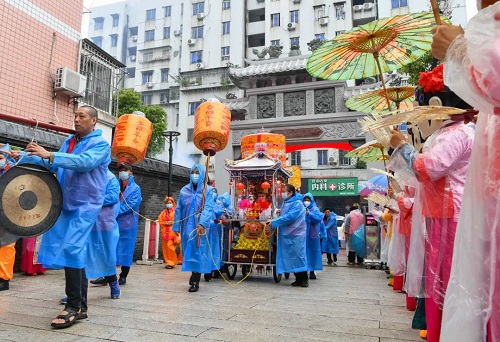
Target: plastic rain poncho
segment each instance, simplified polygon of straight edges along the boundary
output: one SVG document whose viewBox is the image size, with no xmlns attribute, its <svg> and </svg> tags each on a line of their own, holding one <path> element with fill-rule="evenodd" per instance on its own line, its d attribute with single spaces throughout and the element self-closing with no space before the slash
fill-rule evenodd
<svg viewBox="0 0 500 342">
<path fill-rule="evenodd" d="M 500 22 L 494 19 L 495 14 L 500 12 L 500 2 L 481 11 L 470 20 L 465 30 L 465 35 L 456 39 L 448 51 L 445 62 L 445 84 L 466 101 L 480 111 L 476 128 L 476 134 L 462 206 L 462 210 L 457 229 L 451 276 L 445 300 L 442 329 L 442 341 L 485 341 L 488 335 L 488 341 L 500 341 L 500 144 Z"/>
<path fill-rule="evenodd" d="M 307 229 L 307 241 L 306 245 L 307 257 L 308 271 L 315 271 L 323 269 L 322 262 L 322 256 L 320 236 L 322 225 L 323 227 L 322 220 L 324 216 L 323 214 L 317 206 L 311 193 L 307 193 L 303 196 L 303 200 L 309 197 L 311 204 L 306 209 L 306 214 L 305 218 Z"/>
<path fill-rule="evenodd" d="M 205 168 L 200 164 L 196 164 L 190 170 L 197 168 L 199 172 L 199 183 L 195 187 L 192 181 L 181 189 L 175 214 L 175 222 L 172 231 L 177 232 L 181 231 L 181 238 L 183 257 L 182 271 L 187 271 L 201 273 L 211 273 L 213 263 L 211 258 L 206 236 L 202 235 L 199 239 L 200 243 L 197 247 L 198 239 L 197 228 L 198 224 L 204 227 L 207 235 L 209 234 L 210 224 L 213 219 L 213 212 L 215 203 L 211 186 L 206 185 L 204 206 L 202 211 L 199 213 L 202 201 L 203 182 L 205 178 Z"/>
<path fill-rule="evenodd" d="M 425 218 L 426 224 L 425 255 L 425 294 L 433 300 L 437 307 L 442 308 L 444 297 L 450 274 L 456 226 L 461 206 L 463 191 L 474 135 L 474 131 L 467 125 L 457 122 L 443 122 L 442 126 L 428 138 L 424 145 L 422 154 L 418 154 L 410 144 L 404 144 L 396 149 L 391 157 L 389 169 L 402 172 L 408 171 L 414 173 L 418 181 L 422 203 L 422 214 Z"/>
<path fill-rule="evenodd" d="M 307 271 L 306 234 L 306 229 L 305 214 L 306 210 L 302 202 L 302 196 L 296 193 L 284 201 L 280 209 L 280 216 L 270 221 L 273 228 L 278 227 L 278 236 L 276 262 L 277 274 L 290 273 L 295 273 Z"/>
<path fill-rule="evenodd" d="M 222 250 L 221 261 L 221 268 L 223 265 L 225 260 L 227 260 L 228 248 L 228 231 L 231 227 L 230 224 L 224 225 L 224 219 L 217 226 L 220 240 L 223 238 L 221 245 Z M 227 192 L 218 197 L 219 202 L 222 207 L 222 213 L 219 219 L 223 218 L 228 219 L 233 215 L 233 211 L 231 201 L 231 195 Z"/>
<path fill-rule="evenodd" d="M 86 275 L 89 278 L 95 278 L 113 275 L 116 273 L 116 249 L 119 237 L 119 230 L 117 220 L 116 220 L 119 210 L 120 185 L 117 179 L 112 172 L 107 170 L 107 181 L 106 192 L 102 208 L 98 216 L 98 218 L 90 234 L 88 241 Z"/>
<path fill-rule="evenodd" d="M 327 218 L 325 225 L 326 232 L 326 236 L 322 242 L 322 252 L 326 253 L 337 254 L 339 253 L 339 243 L 337 223 L 337 216 L 332 210 Z"/>
<path fill-rule="evenodd" d="M 212 263 L 212 270 L 216 270 L 220 269 L 223 265 L 222 259 L 221 248 L 222 231 L 223 227 L 221 220 L 222 216 L 225 216 L 226 220 L 232 213 L 231 206 L 231 201 L 229 193 L 226 192 L 222 195 L 217 197 L 215 201 L 214 211 L 214 215 L 209 232 L 209 240 L 213 258 Z"/>
<path fill-rule="evenodd" d="M 116 261 L 117 265 L 130 267 L 132 264 L 138 229 L 138 215 L 140 203 L 142 202 L 142 195 L 140 187 L 135 182 L 135 178 L 131 175 L 129 178 L 125 188 L 120 195 L 120 206 L 117 220 L 119 227 L 119 239 L 116 251 Z M 120 179 L 120 189 L 122 186 L 122 182 Z"/>
<path fill-rule="evenodd" d="M 52 228 L 43 235 L 39 253 L 39 261 L 45 268 L 54 268 L 69 267 L 81 269 L 86 267 L 87 259 L 88 237 L 100 213 L 104 200 L 107 181 L 107 168 L 111 161 L 110 156 L 110 146 L 102 137 L 101 129 L 96 129 L 78 142 L 71 153 L 67 153 L 72 136 L 66 139 L 59 151 L 54 153 L 54 160 L 52 165 L 38 157 L 23 155 L 21 163 L 34 163 L 48 168 L 51 172 L 55 172 L 63 193 L 63 206 L 60 216 Z"/>
<path fill-rule="evenodd" d="M 6 165 L 4 168 L 0 169 L 0 176 L 1 176 L 14 165 L 15 165 L 16 161 L 11 158 L 10 159 L 10 155 L 11 149 L 9 144 L 5 144 L 0 148 L 0 152 L 6 159 Z M 4 230 L 5 229 L 0 228 L 0 248 L 5 246 L 10 245 L 17 241 L 19 237 L 11 234 Z"/>
</svg>

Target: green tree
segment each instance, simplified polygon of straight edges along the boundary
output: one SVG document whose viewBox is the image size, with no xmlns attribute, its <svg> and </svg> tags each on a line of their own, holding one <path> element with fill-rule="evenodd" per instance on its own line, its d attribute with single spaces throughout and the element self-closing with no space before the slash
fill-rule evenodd
<svg viewBox="0 0 500 342">
<path fill-rule="evenodd" d="M 427 53 L 417 60 L 403 67 L 398 71 L 402 74 L 409 74 L 410 76 L 408 83 L 412 85 L 418 85 L 419 78 L 420 76 L 420 72 L 427 72 L 431 70 L 435 66 L 441 63 L 439 61 L 435 61 L 431 53 L 427 51 Z"/>
<path fill-rule="evenodd" d="M 147 155 L 149 157 L 153 157 L 159 153 L 164 149 L 164 139 L 162 136 L 162 132 L 166 130 L 166 111 L 161 107 L 157 105 L 153 106 L 147 106 L 143 105 L 142 100 L 141 93 L 135 91 L 130 89 L 124 89 L 120 91 L 119 98 L 119 116 L 126 114 L 130 114 L 135 111 L 139 111 L 143 112 L 148 120 L 150 120 L 153 125 L 153 131 L 150 142 L 148 146 Z"/>
</svg>

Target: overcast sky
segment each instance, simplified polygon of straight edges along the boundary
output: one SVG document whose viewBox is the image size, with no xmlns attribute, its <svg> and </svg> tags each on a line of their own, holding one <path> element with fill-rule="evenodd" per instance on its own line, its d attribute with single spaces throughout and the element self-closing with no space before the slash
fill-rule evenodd
<svg viewBox="0 0 500 342">
<path fill-rule="evenodd" d="M 84 7 L 89 10 L 92 10 L 92 6 L 93 7 L 124 1 L 122 0 L 84 0 Z M 88 26 L 89 14 L 84 14 L 82 21 L 82 33 L 83 37 L 88 38 Z M 466 0 L 467 5 L 468 9 L 471 9 L 475 11 L 468 10 L 469 19 L 475 12 L 477 0 Z M 235 0 L 238 1 L 244 1 L 242 0 Z M 146 2 L 149 0 L 143 0 Z M 424 1 L 426 0 L 419 0 Z"/>
</svg>

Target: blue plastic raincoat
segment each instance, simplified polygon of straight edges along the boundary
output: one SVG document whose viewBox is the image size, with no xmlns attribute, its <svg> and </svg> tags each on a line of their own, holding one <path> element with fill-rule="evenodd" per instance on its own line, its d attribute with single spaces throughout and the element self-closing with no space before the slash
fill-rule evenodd
<svg viewBox="0 0 500 342">
<path fill-rule="evenodd" d="M 305 216 L 305 219 L 307 227 L 307 242 L 306 247 L 307 255 L 308 271 L 314 271 L 323 269 L 322 262 L 322 256 L 320 236 L 320 232 L 321 232 L 323 215 L 320 210 L 316 205 L 315 201 L 311 193 L 307 193 L 303 196 L 303 200 L 309 197 L 311 204 L 306 208 L 309 212 L 309 214 Z"/>
<path fill-rule="evenodd" d="M 195 187 L 191 181 L 181 189 L 177 204 L 175 215 L 175 222 L 172 228 L 174 232 L 181 232 L 181 239 L 183 254 L 183 258 L 182 271 L 196 272 L 205 274 L 211 272 L 213 264 L 208 247 L 206 236 L 201 236 L 200 241 L 200 246 L 197 247 L 198 236 L 196 230 L 198 225 L 204 226 L 208 235 L 210 228 L 210 224 L 213 219 L 214 204 L 215 204 L 212 186 L 206 185 L 204 206 L 202 212 L 198 214 L 201 204 L 203 185 L 203 181 L 205 177 L 205 168 L 200 164 L 196 164 L 190 170 L 197 168 L 199 172 L 199 185 Z"/>
<path fill-rule="evenodd" d="M 39 261 L 46 268 L 56 268 L 69 267 L 81 269 L 87 267 L 87 256 L 88 238 L 101 210 L 104 200 L 107 181 L 107 168 L 111 161 L 110 156 L 110 146 L 107 141 L 102 138 L 102 133 L 101 129 L 96 129 L 78 142 L 71 153 L 67 153 L 72 136 L 66 139 L 59 151 L 54 153 L 54 161 L 50 166 L 48 161 L 35 156 L 24 155 L 20 163 L 34 163 L 48 168 L 51 172 L 56 173 L 63 192 L 63 207 L 60 215 L 54 226 L 43 235 L 39 253 Z"/>
<path fill-rule="evenodd" d="M 232 215 L 230 194 L 226 192 L 222 195 L 217 197 L 215 201 L 214 212 L 214 219 L 211 223 L 211 227 L 209 233 L 210 245 L 215 263 L 213 262 L 212 270 L 216 270 L 220 269 L 223 265 L 221 258 L 221 247 L 222 231 L 223 227 L 221 221 L 221 216 L 225 215 L 227 219 L 229 215 Z"/>
<path fill-rule="evenodd" d="M 333 212 L 331 212 L 329 217 L 328 217 L 325 225 L 326 231 L 326 238 L 323 238 L 322 243 L 322 252 L 326 253 L 337 254 L 339 253 L 339 241 L 338 236 L 337 219 L 337 215 Z"/>
<path fill-rule="evenodd" d="M 307 270 L 306 237 L 305 208 L 302 202 L 302 196 L 296 193 L 291 197 L 286 199 L 283 203 L 280 210 L 280 217 L 271 220 L 271 227 L 279 227 L 278 232 L 277 252 L 276 259 L 277 274 L 302 272 Z"/>
<path fill-rule="evenodd" d="M 133 261 L 133 257 L 138 229 L 138 215 L 140 203 L 142 202 L 142 195 L 140 187 L 135 182 L 134 176 L 130 176 L 126 186 L 122 193 L 117 221 L 119 226 L 119 239 L 116 251 L 116 264 L 122 266 L 131 266 Z M 122 182 L 120 179 L 120 189 L 122 186 Z"/>
<path fill-rule="evenodd" d="M 120 186 L 119 182 L 113 173 L 107 170 L 107 186 L 103 206 L 98 216 L 98 218 L 90 234 L 88 242 L 86 274 L 88 278 L 93 278 L 109 276 L 116 274 L 116 249 L 119 237 L 119 227 L 116 219 L 118 215 L 120 206 Z"/>
</svg>

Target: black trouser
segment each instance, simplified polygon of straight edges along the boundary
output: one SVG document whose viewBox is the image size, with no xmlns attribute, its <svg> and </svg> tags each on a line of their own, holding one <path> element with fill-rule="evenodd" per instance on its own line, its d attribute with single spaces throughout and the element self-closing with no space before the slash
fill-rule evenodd
<svg viewBox="0 0 500 342">
<path fill-rule="evenodd" d="M 121 266 L 121 270 L 120 277 L 126 278 L 127 277 L 130 270 L 130 266 Z"/>
<path fill-rule="evenodd" d="M 78 311 L 81 309 L 86 312 L 88 308 L 87 303 L 88 281 L 86 277 L 85 269 L 80 269 L 74 268 L 66 267 L 64 268 L 65 272 L 66 284 L 65 291 L 68 298 L 67 302 L 66 307 L 70 307 Z"/>
<path fill-rule="evenodd" d="M 201 279 L 201 273 L 196 272 L 192 272 L 192 274 L 190 278 L 190 282 L 195 282 L 199 283 Z"/>
<path fill-rule="evenodd" d="M 301 282 L 308 282 L 308 276 L 307 271 L 302 271 L 304 272 L 300 272 L 294 273 L 294 274 L 296 278 L 296 281 Z"/>
<path fill-rule="evenodd" d="M 353 263 L 357 260 L 357 263 L 361 263 L 365 260 L 363 258 L 356 254 L 357 253 L 353 251 L 349 251 L 348 256 L 348 262 Z"/>
<path fill-rule="evenodd" d="M 106 276 L 104 277 L 106 281 L 108 284 L 113 282 L 117 281 L 117 277 L 115 273 L 114 275 L 108 276 Z"/>
<path fill-rule="evenodd" d="M 333 254 L 333 261 L 332 258 L 332 253 L 326 253 L 327 259 L 329 264 L 330 263 L 337 262 L 337 254 Z"/>
</svg>

